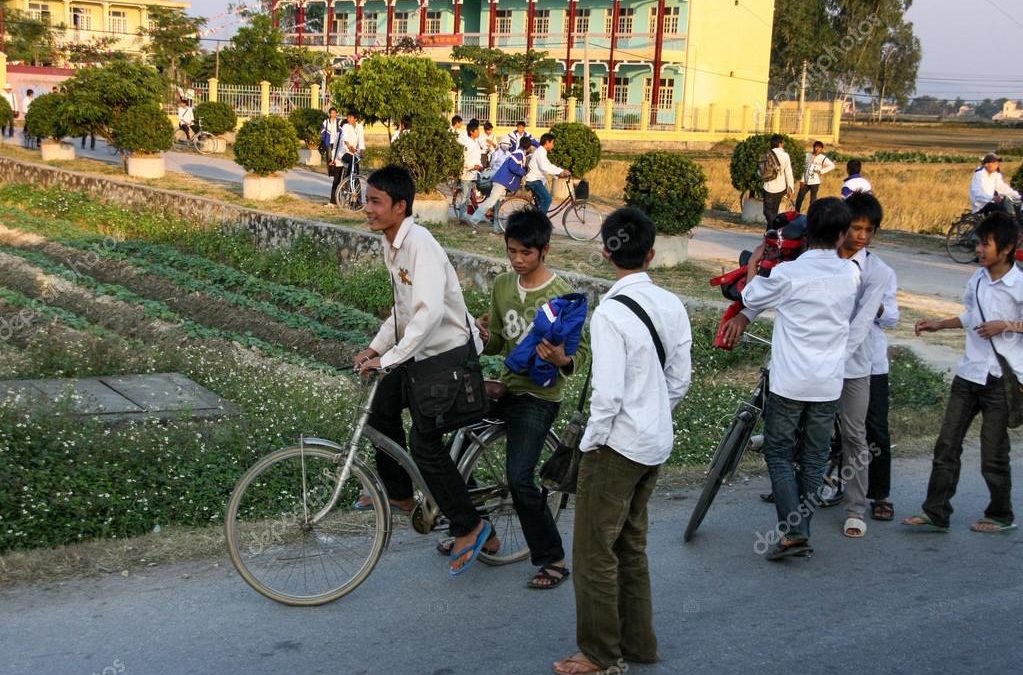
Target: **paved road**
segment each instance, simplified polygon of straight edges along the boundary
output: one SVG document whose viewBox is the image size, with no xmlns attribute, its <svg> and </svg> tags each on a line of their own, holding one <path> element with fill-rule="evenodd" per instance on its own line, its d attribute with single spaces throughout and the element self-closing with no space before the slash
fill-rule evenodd
<svg viewBox="0 0 1023 675">
<path fill-rule="evenodd" d="M 681 544 L 681 529 L 697 493 L 690 489 L 657 495 L 652 509 L 650 551 L 662 664 L 630 669 L 639 674 L 760 672 L 909 673 L 1017 673 L 1023 656 L 1023 534 L 981 535 L 967 531 L 968 519 L 979 517 L 986 501 L 976 450 L 968 450 L 951 534 L 913 533 L 895 523 L 871 523 L 866 540 L 845 540 L 839 532 L 841 512 L 823 511 L 814 521 L 815 558 L 770 564 L 754 553 L 755 531 L 771 527 L 773 510 L 756 498 L 768 481 L 760 476 L 724 489 L 693 544 Z M 98 673 L 119 663 L 125 673 L 365 673 L 456 675 L 546 673 L 552 661 L 574 651 L 574 607 L 571 587 L 543 593 L 522 588 L 530 569 L 524 563 L 500 568 L 481 567 L 455 580 L 447 576 L 443 560 L 432 551 L 432 539 L 401 531 L 371 578 L 351 596 L 319 609 L 292 609 L 264 600 L 245 585 L 225 562 L 154 568 L 144 576 L 112 577 L 13 588 L 0 592 L 0 673 Z M 930 463 L 922 458 L 896 461 L 894 493 L 900 517 L 919 504 Z"/>
</svg>

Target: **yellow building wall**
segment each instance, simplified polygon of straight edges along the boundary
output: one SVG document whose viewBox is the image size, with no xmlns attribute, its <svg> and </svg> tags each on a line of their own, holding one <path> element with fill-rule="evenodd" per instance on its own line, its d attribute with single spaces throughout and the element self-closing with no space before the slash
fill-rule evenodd
<svg viewBox="0 0 1023 675">
<path fill-rule="evenodd" d="M 715 106 L 717 118 L 729 111 L 735 116 L 747 105 L 753 113 L 766 111 L 775 1 L 769 0 L 690 0 L 689 49 L 686 59 L 685 98 L 686 115 L 690 115 L 694 109 L 706 111 L 711 104 Z"/>
</svg>

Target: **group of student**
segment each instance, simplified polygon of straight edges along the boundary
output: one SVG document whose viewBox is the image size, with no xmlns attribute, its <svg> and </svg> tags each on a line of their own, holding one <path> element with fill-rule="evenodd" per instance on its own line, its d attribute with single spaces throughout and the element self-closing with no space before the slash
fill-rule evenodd
<svg viewBox="0 0 1023 675">
<path fill-rule="evenodd" d="M 365 129 L 357 114 L 348 110 L 344 119 L 340 119 L 337 108 L 330 107 L 326 118 L 321 125 L 320 142 L 320 149 L 327 159 L 328 165 L 328 172 L 333 178 L 328 205 L 328 207 L 337 206 L 337 188 L 352 172 L 358 173 L 361 160 L 365 155 Z M 394 138 L 411 128 L 411 122 L 407 118 L 402 120 Z"/>
</svg>

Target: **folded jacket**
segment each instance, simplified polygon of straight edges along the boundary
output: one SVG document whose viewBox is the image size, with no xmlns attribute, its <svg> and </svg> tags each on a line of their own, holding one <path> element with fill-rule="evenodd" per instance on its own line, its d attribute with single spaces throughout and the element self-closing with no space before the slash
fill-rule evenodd
<svg viewBox="0 0 1023 675">
<path fill-rule="evenodd" d="M 578 293 L 571 293 L 553 299 L 545 303 L 538 308 L 531 330 L 512 351 L 505 360 L 505 365 L 510 371 L 520 374 L 528 372 L 532 380 L 538 385 L 544 387 L 553 386 L 557 381 L 558 367 L 540 358 L 536 353 L 536 348 L 544 338 L 556 346 L 564 343 L 566 356 L 574 355 L 580 343 L 588 309 L 588 302 L 585 295 Z"/>
</svg>

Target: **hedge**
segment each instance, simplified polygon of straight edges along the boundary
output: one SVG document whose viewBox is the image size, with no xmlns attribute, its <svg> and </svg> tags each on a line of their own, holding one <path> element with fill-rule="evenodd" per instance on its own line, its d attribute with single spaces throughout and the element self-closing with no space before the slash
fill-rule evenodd
<svg viewBox="0 0 1023 675">
<path fill-rule="evenodd" d="M 64 102 L 64 95 L 57 93 L 51 93 L 42 95 L 34 99 L 30 108 L 25 117 L 26 133 L 38 138 L 46 138 L 59 141 L 69 133 L 61 109 Z"/>
<path fill-rule="evenodd" d="M 641 209 L 655 221 L 659 232 L 672 235 L 685 233 L 698 225 L 704 212 L 708 192 L 705 175 L 702 168 L 682 153 L 665 151 L 651 151 L 641 155 L 631 164 L 626 179 L 624 197 L 627 204 Z"/>
<path fill-rule="evenodd" d="M 770 148 L 771 134 L 762 134 L 752 136 L 741 142 L 734 149 L 730 164 L 730 174 L 733 187 L 743 193 L 762 194 L 763 181 L 758 175 L 757 170 L 760 160 Z M 791 158 L 794 181 L 798 181 L 804 172 L 805 164 L 805 148 L 801 142 L 789 136 L 784 136 L 784 148 Z"/>
<path fill-rule="evenodd" d="M 216 135 L 220 135 L 234 130 L 237 125 L 237 116 L 235 112 L 228 104 L 221 102 L 213 102 L 207 101 L 197 105 L 194 112 L 196 120 L 201 121 L 203 130 Z"/>
<path fill-rule="evenodd" d="M 132 152 L 152 154 L 169 150 L 173 145 L 174 129 L 169 119 L 158 104 L 141 104 L 129 108 L 115 119 L 112 129 L 114 142 L 119 147 Z"/>
<path fill-rule="evenodd" d="M 249 172 L 264 176 L 289 169 L 298 163 L 298 147 L 299 141 L 294 127 L 288 120 L 278 117 L 261 117 L 248 120 L 238 132 L 234 148 L 235 161 Z"/>
<path fill-rule="evenodd" d="M 596 167 L 600 161 L 602 149 L 601 143 L 595 132 L 589 127 L 583 124 L 566 122 L 554 125 L 549 131 L 556 137 L 554 147 L 550 154 L 550 158 L 553 163 L 566 169 L 576 176 L 582 176 Z"/>
</svg>

